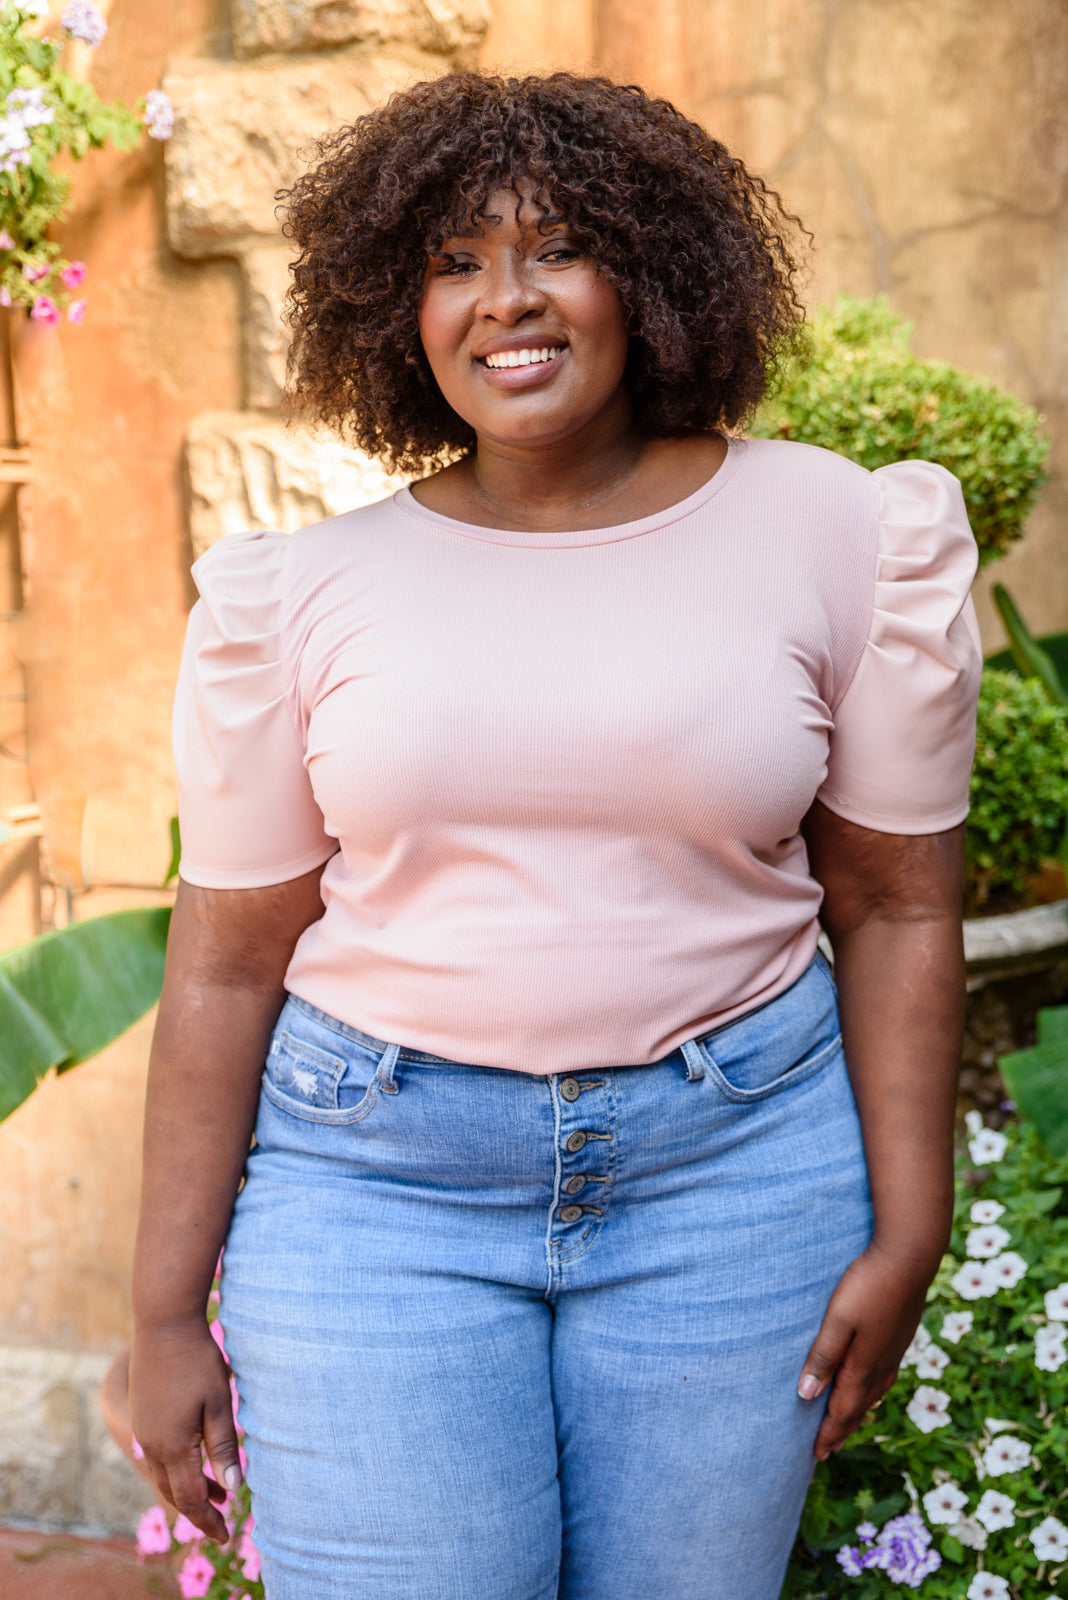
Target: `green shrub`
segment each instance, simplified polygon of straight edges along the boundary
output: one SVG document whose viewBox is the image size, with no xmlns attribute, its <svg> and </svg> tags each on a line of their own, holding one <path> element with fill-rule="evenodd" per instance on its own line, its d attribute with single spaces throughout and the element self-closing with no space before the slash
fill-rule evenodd
<svg viewBox="0 0 1068 1600">
<path fill-rule="evenodd" d="M 1068 815 L 1068 710 L 1053 704 L 1039 681 L 985 668 L 980 690 L 976 755 L 971 780 L 971 809 L 966 828 L 966 858 L 969 875 L 969 899 L 981 902 L 993 887 L 1004 886 L 1020 893 L 1045 859 L 1059 855 Z"/>
<path fill-rule="evenodd" d="M 913 457 L 940 462 L 960 479 L 982 563 L 995 558 L 1017 538 L 1046 478 L 1043 467 L 1050 443 L 1038 435 L 1039 415 L 1010 394 L 974 376 L 944 364 L 920 360 L 908 350 L 912 326 L 891 312 L 883 297 L 862 301 L 844 297 L 813 315 L 803 351 L 786 364 L 778 385 L 758 413 L 751 431 L 758 437 L 791 439 L 831 449 L 870 469 Z"/>
</svg>

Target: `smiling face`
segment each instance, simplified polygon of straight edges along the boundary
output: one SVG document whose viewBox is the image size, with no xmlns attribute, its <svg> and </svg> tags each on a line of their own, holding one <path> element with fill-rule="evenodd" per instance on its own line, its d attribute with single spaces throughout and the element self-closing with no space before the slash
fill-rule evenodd
<svg viewBox="0 0 1068 1600">
<path fill-rule="evenodd" d="M 544 449 L 578 437 L 596 422 L 617 414 L 621 428 L 630 424 L 631 406 L 624 375 L 630 338 L 619 294 L 582 250 L 563 221 L 534 204 L 528 187 L 520 183 L 518 214 L 516 192 L 503 186 L 490 194 L 476 232 L 444 240 L 440 252 L 428 260 L 418 328 L 429 365 L 447 404 L 473 428 L 481 441 L 505 448 Z"/>
</svg>

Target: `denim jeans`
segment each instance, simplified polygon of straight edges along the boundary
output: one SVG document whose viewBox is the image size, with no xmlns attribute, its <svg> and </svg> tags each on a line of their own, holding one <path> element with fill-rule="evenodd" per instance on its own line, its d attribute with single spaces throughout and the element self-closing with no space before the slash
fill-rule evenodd
<svg viewBox="0 0 1068 1600">
<path fill-rule="evenodd" d="M 859 1124 L 842 1054 L 833 981 L 821 957 L 779 998 L 653 1064 L 541 1077 L 444 1060 L 369 1037 L 290 997 L 273 1032 L 253 1149 L 225 1251 L 221 1314 L 240 1399 L 267 1600 L 774 1600 L 779 1593 L 812 1467 L 812 1445 L 824 1405 L 797 1399 L 802 1363 L 838 1277 L 870 1239 L 871 1206 Z"/>
</svg>

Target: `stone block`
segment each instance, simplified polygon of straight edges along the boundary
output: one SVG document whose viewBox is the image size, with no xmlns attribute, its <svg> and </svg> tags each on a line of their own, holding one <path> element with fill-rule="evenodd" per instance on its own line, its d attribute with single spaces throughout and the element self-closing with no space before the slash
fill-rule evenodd
<svg viewBox="0 0 1068 1600">
<path fill-rule="evenodd" d="M 393 42 L 413 43 L 427 50 L 473 57 L 492 20 L 488 0 L 233 0 L 231 22 L 234 51 L 241 58 L 277 51 L 306 50 L 362 41 L 378 45 Z"/>
<path fill-rule="evenodd" d="M 209 411 L 194 419 L 187 437 L 186 457 L 191 493 L 191 531 L 194 554 L 198 556 L 224 535 L 245 530 L 292 530 L 388 496 L 405 480 L 389 476 L 381 464 L 328 435 L 317 435 L 288 428 L 274 415 Z"/>
<path fill-rule="evenodd" d="M 245 405 L 255 410 L 276 410 L 281 402 L 289 335 L 281 320 L 283 304 L 290 282 L 290 251 L 286 245 L 265 244 L 242 251 L 241 258 L 245 287 L 243 326 Z"/>
<path fill-rule="evenodd" d="M 46 1347 L 0 1345 L 0 1413 L 4 1420 L 0 1435 L 0 1520 L 17 1520 L 39 1525 L 67 1527 L 101 1533 L 132 1533 L 143 1510 L 154 1500 L 153 1492 L 128 1463 L 106 1433 L 97 1403 L 97 1392 L 111 1357 Z"/>
<path fill-rule="evenodd" d="M 241 245 L 280 237 L 275 194 L 290 185 L 302 169 L 301 151 L 337 123 L 350 122 L 406 84 L 440 71 L 441 59 L 356 47 L 324 56 L 261 60 L 238 64 L 200 60 L 176 64 L 166 73 L 163 85 L 176 106 L 175 132 L 165 147 L 168 239 L 178 254 L 191 257 L 234 254 Z"/>
</svg>

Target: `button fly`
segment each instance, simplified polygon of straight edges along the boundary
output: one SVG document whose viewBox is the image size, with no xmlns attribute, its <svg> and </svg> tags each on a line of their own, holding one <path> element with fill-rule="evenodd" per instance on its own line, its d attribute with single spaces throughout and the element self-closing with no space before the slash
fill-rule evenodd
<svg viewBox="0 0 1068 1600">
<path fill-rule="evenodd" d="M 560 1084 L 560 1093 L 563 1099 L 568 1102 L 575 1102 L 581 1094 L 581 1087 L 578 1081 L 572 1077 L 566 1077 Z"/>
<path fill-rule="evenodd" d="M 576 1221 L 580 1219 L 584 1212 L 584 1208 L 579 1205 L 567 1205 L 560 1210 L 560 1217 L 563 1222 L 568 1223 Z"/>
<path fill-rule="evenodd" d="M 576 1175 L 569 1178 L 564 1185 L 565 1192 L 569 1194 L 575 1194 L 581 1190 L 585 1185 L 587 1181 L 585 1175 Z"/>
<path fill-rule="evenodd" d="M 585 1131 L 575 1131 L 568 1136 L 565 1145 L 566 1150 L 571 1153 L 576 1153 L 582 1150 L 586 1144 L 588 1136 Z"/>
</svg>

